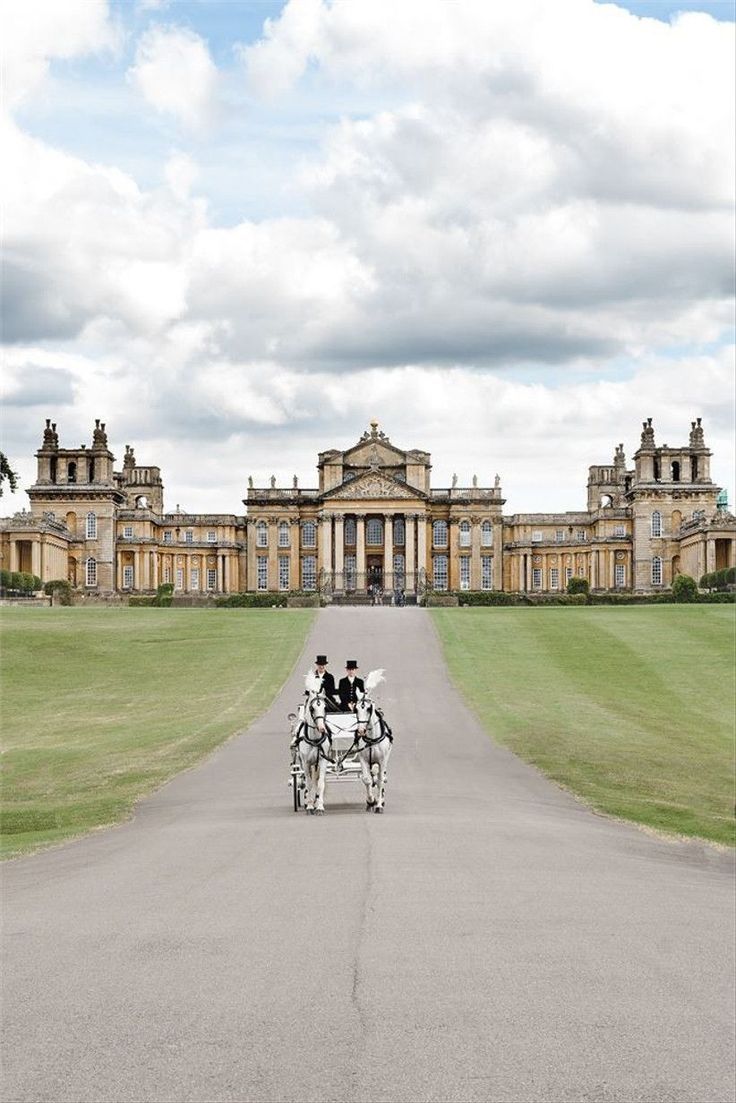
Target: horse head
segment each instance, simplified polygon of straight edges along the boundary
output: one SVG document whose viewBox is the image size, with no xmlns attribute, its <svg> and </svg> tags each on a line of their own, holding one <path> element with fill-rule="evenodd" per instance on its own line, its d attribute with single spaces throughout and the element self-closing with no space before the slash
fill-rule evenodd
<svg viewBox="0 0 736 1103">
<path fill-rule="evenodd" d="M 373 702 L 367 693 L 363 693 L 356 702 L 355 712 L 357 723 L 357 736 L 364 736 L 372 720 L 374 708 Z"/>
<path fill-rule="evenodd" d="M 325 732 L 325 724 L 326 702 L 323 692 L 318 693 L 310 693 L 307 698 L 306 709 L 314 725 L 321 734 Z"/>
</svg>

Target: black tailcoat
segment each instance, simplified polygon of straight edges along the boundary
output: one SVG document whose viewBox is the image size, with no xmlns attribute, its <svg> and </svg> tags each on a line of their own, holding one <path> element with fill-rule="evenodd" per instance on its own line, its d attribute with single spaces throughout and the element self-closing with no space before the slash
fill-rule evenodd
<svg viewBox="0 0 736 1103">
<path fill-rule="evenodd" d="M 325 671 L 321 679 L 321 687 L 326 699 L 328 706 L 338 707 L 337 694 L 334 677 L 329 671 Z"/>
<path fill-rule="evenodd" d="M 338 690 L 341 704 L 343 711 L 349 711 L 349 705 L 358 701 L 358 692 L 364 693 L 364 683 L 362 679 L 356 676 L 351 684 L 347 676 L 340 679 Z"/>
</svg>

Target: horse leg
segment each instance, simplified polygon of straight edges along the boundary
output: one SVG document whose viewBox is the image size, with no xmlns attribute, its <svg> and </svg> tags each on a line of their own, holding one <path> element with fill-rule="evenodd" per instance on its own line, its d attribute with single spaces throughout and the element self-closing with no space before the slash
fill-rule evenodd
<svg viewBox="0 0 736 1103">
<path fill-rule="evenodd" d="M 312 773 L 313 768 L 311 762 L 303 760 L 302 764 L 305 776 L 305 811 L 309 814 L 314 814 L 314 785 Z"/>
<path fill-rule="evenodd" d="M 316 774 L 315 787 L 316 797 L 315 810 L 318 815 L 324 814 L 324 796 L 326 777 L 326 761 L 321 755 L 316 764 Z"/>
<path fill-rule="evenodd" d="M 381 813 L 384 811 L 385 801 L 385 791 L 387 771 L 387 766 L 390 753 L 390 744 L 387 750 L 380 758 L 379 763 L 378 790 L 378 797 L 377 801 L 376 812 Z"/>
<path fill-rule="evenodd" d="M 361 779 L 366 787 L 366 811 L 371 811 L 374 805 L 372 798 L 371 791 L 372 781 L 370 772 L 364 756 L 360 754 Z"/>
</svg>

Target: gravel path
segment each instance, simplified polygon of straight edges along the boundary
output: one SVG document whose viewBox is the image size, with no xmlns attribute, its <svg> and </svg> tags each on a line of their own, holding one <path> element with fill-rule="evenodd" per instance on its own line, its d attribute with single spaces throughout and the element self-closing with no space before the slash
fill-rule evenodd
<svg viewBox="0 0 736 1103">
<path fill-rule="evenodd" d="M 180 776 L 141 805 L 132 823 L 4 867 L 4 1099 L 38 1101 L 554 1101 L 731 1101 L 734 1097 L 734 891 L 732 855 L 695 843 L 668 842 L 593 814 L 488 739 L 451 686 L 430 617 L 421 609 L 322 610 L 296 672 L 267 715 L 201 766 Z M 396 735 L 385 817 L 367 815 L 360 784 L 328 787 L 326 817 L 308 817 L 291 812 L 285 716 L 300 696 L 300 676 L 317 650 L 327 652 L 337 676 L 347 656 L 388 671 L 382 700 Z"/>
</svg>

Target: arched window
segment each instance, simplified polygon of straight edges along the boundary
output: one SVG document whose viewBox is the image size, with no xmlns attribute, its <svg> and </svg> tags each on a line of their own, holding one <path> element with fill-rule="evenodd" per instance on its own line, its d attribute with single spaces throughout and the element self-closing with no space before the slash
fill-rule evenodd
<svg viewBox="0 0 736 1103">
<path fill-rule="evenodd" d="M 70 483 L 75 483 L 77 478 L 77 467 L 76 463 L 72 461 L 68 463 L 67 470 L 67 481 Z"/>
<path fill-rule="evenodd" d="M 493 544 L 493 537 L 492 524 L 490 520 L 486 520 L 482 522 L 481 529 L 481 545 L 484 547 L 491 547 Z"/>
<path fill-rule="evenodd" d="M 278 546 L 282 548 L 288 548 L 290 545 L 290 524 L 286 521 L 280 521 L 278 527 Z"/>
<path fill-rule="evenodd" d="M 680 482 L 680 465 L 679 461 L 673 461 L 671 467 L 671 476 L 673 481 Z"/>
<path fill-rule="evenodd" d="M 462 547 L 469 547 L 471 544 L 471 529 L 470 522 L 466 520 L 460 521 L 459 530 L 459 545 Z"/>
<path fill-rule="evenodd" d="M 256 547 L 268 547 L 268 524 L 262 520 L 256 524 Z"/>
<path fill-rule="evenodd" d="M 661 467 L 659 458 L 655 457 L 653 461 L 653 469 L 654 477 L 655 481 L 660 481 L 661 475 Z"/>
<path fill-rule="evenodd" d="M 403 517 L 399 517 L 394 520 L 393 535 L 393 540 L 395 545 L 405 545 L 405 523 Z"/>
<path fill-rule="evenodd" d="M 356 522 L 354 518 L 350 517 L 345 519 L 344 528 L 344 541 L 347 546 L 354 546 L 356 543 Z"/>
<path fill-rule="evenodd" d="M 651 577 L 652 585 L 658 586 L 662 584 L 662 559 L 657 556 L 652 559 Z"/>
<path fill-rule="evenodd" d="M 442 520 L 433 522 L 433 547 L 446 547 L 448 542 L 448 529 L 447 522 Z"/>
<path fill-rule="evenodd" d="M 383 522 L 381 518 L 371 517 L 366 520 L 366 544 L 372 546 L 379 546 L 383 545 Z"/>
<path fill-rule="evenodd" d="M 86 517 L 86 539 L 97 539 L 97 520 L 95 512 L 89 512 Z"/>
<path fill-rule="evenodd" d="M 302 527 L 302 546 L 306 548 L 312 548 L 316 547 L 316 524 L 313 520 L 305 521 Z"/>
<path fill-rule="evenodd" d="M 95 462 L 94 457 L 90 457 L 88 461 L 88 482 L 91 483 L 94 481 L 95 471 Z"/>
<path fill-rule="evenodd" d="M 86 561 L 86 585 L 90 587 L 97 585 L 97 563 L 95 557 L 89 557 Z"/>
<path fill-rule="evenodd" d="M 698 478 L 698 456 L 691 456 L 691 479 L 694 483 Z"/>
<path fill-rule="evenodd" d="M 149 507 L 148 499 L 145 495 L 141 495 L 136 498 L 136 509 L 148 509 Z"/>
<path fill-rule="evenodd" d="M 600 501 L 600 508 L 611 508 L 613 505 L 613 499 L 611 495 L 607 494 L 602 494 Z"/>
<path fill-rule="evenodd" d="M 662 537 L 662 517 L 660 511 L 654 511 L 651 516 L 651 537 Z"/>
</svg>

